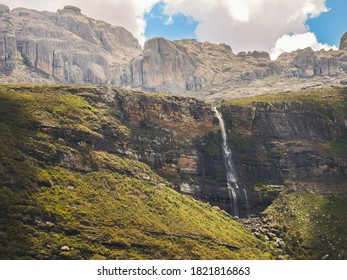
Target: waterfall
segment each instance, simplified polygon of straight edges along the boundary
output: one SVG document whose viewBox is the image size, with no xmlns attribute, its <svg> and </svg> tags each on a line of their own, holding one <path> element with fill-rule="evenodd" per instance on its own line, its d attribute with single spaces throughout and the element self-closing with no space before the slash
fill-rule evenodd
<svg viewBox="0 0 347 280">
<path fill-rule="evenodd" d="M 243 188 L 243 189 L 245 200 L 247 212 L 247 216 L 246 216 L 247 218 L 250 217 L 250 209 L 248 197 L 247 192 L 245 188 Z"/>
<path fill-rule="evenodd" d="M 236 173 L 233 162 L 232 157 L 232 153 L 227 144 L 227 135 L 224 120 L 221 113 L 216 109 L 218 108 L 214 107 L 212 109 L 219 121 L 221 129 L 223 143 L 222 144 L 224 155 L 226 171 L 227 186 L 230 200 L 231 204 L 231 213 L 234 213 L 234 216 L 239 217 L 238 200 L 238 195 L 240 195 L 239 188 L 240 190 L 238 183 Z M 249 215 L 249 205 L 247 193 L 246 189 L 242 188 L 242 192 L 244 197 L 247 210 L 247 218 Z"/>
</svg>

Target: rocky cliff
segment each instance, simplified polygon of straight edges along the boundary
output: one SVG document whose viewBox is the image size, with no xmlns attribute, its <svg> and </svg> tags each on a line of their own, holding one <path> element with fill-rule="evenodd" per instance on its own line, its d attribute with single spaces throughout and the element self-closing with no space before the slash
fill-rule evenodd
<svg viewBox="0 0 347 280">
<path fill-rule="evenodd" d="M 347 31 L 342 37 L 340 43 L 339 49 L 342 50 L 346 50 L 347 48 Z"/>
<path fill-rule="evenodd" d="M 280 55 L 277 60 L 271 60 L 268 53 L 259 51 L 234 54 L 230 46 L 223 44 L 218 45 L 194 40 L 184 39 L 172 42 L 162 38 L 154 38 L 147 41 L 143 50 L 134 37 L 126 29 L 86 17 L 78 7 L 68 6 L 56 12 L 41 12 L 20 8 L 10 11 L 6 5 L 0 5 L 0 82 L 5 83 L 51 83 L 122 86 L 151 91 L 192 96 L 210 101 L 229 99 L 262 93 L 325 87 L 336 87 L 347 82 L 346 36 L 342 37 L 339 51 L 324 51 L 314 52 L 310 48 Z"/>
<path fill-rule="evenodd" d="M 256 51 L 247 53 L 234 54 L 230 46 L 223 44 L 217 45 L 206 42 L 201 42 L 187 39 L 171 42 L 161 38 L 155 38 L 148 41 L 144 48 L 142 60 L 137 59 L 132 62 L 132 76 L 137 78 L 131 82 L 134 87 L 141 87 L 147 90 L 172 93 L 181 95 L 186 94 L 207 100 L 226 99 L 268 92 L 304 89 L 314 87 L 326 87 L 339 85 L 346 77 L 344 61 L 346 55 L 344 50 L 336 51 L 325 51 L 315 52 L 310 48 L 280 55 L 277 60 L 270 60 L 269 53 Z"/>
<path fill-rule="evenodd" d="M 130 79 L 129 64 L 130 60 L 141 53 L 141 48 L 136 39 L 124 28 L 113 26 L 104 22 L 91 19 L 81 14 L 81 10 L 72 6 L 67 6 L 56 13 L 42 12 L 20 8 L 15 9 L 11 11 L 3 5 L 0 19 L 1 29 L 1 42 L 5 42 L 5 46 L 1 50 L 1 55 L 7 57 L 8 64 L 0 69 L 6 76 L 1 78 L 8 82 L 45 82 L 104 85 L 109 84 L 122 86 L 128 84 Z"/>
</svg>

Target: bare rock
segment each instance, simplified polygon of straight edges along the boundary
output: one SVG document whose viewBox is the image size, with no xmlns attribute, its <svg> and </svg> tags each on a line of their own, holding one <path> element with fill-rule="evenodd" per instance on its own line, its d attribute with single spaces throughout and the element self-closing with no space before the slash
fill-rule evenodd
<svg viewBox="0 0 347 280">
<path fill-rule="evenodd" d="M 70 12 L 74 13 L 79 14 L 81 13 L 81 9 L 77 7 L 69 5 L 66 6 L 65 5 L 63 11 Z"/>
<path fill-rule="evenodd" d="M 9 7 L 3 4 L 0 4 L 0 16 L 1 18 L 3 14 L 8 14 L 10 11 Z"/>
<path fill-rule="evenodd" d="M 315 72 L 315 65 L 316 57 L 314 51 L 310 48 L 306 48 L 305 50 L 301 50 L 296 56 L 293 61 L 293 65 L 302 71 L 303 72 L 299 72 L 299 76 L 306 77 L 310 77 L 314 76 Z"/>
<path fill-rule="evenodd" d="M 142 86 L 147 89 L 151 89 L 155 91 L 178 93 L 184 93 L 186 90 L 186 82 L 192 74 L 195 68 L 195 63 L 192 57 L 188 54 L 186 49 L 183 47 L 167 40 L 163 38 L 156 38 L 146 41 L 143 52 L 143 58 L 142 62 L 136 60 L 133 62 L 132 69 L 133 84 L 137 85 L 141 79 L 141 78 L 137 78 L 142 74 Z"/>
<path fill-rule="evenodd" d="M 72 6 L 65 6 L 63 10 L 59 9 L 57 13 L 43 12 L 21 8 L 14 9 L 11 13 L 11 21 L 0 23 L 7 26 L 2 28 L 0 36 L 4 37 L 4 29 L 8 38 L 12 36 L 12 41 L 8 40 L 5 42 L 12 45 L 7 47 L 6 56 L 11 57 L 10 49 L 19 51 L 26 66 L 38 72 L 43 79 L 51 77 L 55 82 L 100 85 L 110 84 L 116 86 L 120 86 L 130 83 L 130 74 L 129 67 L 130 61 L 141 53 L 141 47 L 131 33 L 123 28 L 113 26 L 104 22 L 91 19 L 81 14 L 80 9 Z M 12 69 L 13 67 L 10 59 L 6 58 L 6 69 Z M 0 53 L 4 54 L 5 46 Z M 13 40 L 16 44 L 13 49 Z"/>
<path fill-rule="evenodd" d="M 131 33 L 125 29 L 85 16 L 78 7 L 66 6 L 56 12 L 39 12 L 34 10 L 19 8 L 10 11 L 8 6 L 0 4 L 0 83 L 16 83 L 21 82 L 79 84 L 117 86 L 125 86 L 157 92 L 171 93 L 180 95 L 193 94 L 208 101 L 220 100 L 268 92 L 271 83 L 271 91 L 296 90 L 303 88 L 310 88 L 317 83 L 316 78 L 319 76 L 324 77 L 324 85 L 331 87 L 340 85 L 340 81 L 345 80 L 347 71 L 347 33 L 341 38 L 340 51 L 323 51 L 315 52 L 310 48 L 280 55 L 274 62 L 267 52 L 257 51 L 234 54 L 231 47 L 225 44 L 215 44 L 189 39 L 170 41 L 163 38 L 155 38 L 147 41 L 143 50 Z"/>
<path fill-rule="evenodd" d="M 333 57 L 321 57 L 318 61 L 318 66 L 316 70 L 316 74 L 318 75 L 329 76 L 333 76 L 337 75 L 338 71 L 338 62 L 337 58 Z"/>
<path fill-rule="evenodd" d="M 347 50 L 347 32 L 345 33 L 344 34 L 341 39 L 339 49 L 342 50 Z"/>
<path fill-rule="evenodd" d="M 65 245 L 61 247 L 61 251 L 70 251 L 71 249 L 71 248 Z"/>
<path fill-rule="evenodd" d="M 263 59 L 270 60 L 270 56 L 269 53 L 262 51 L 255 51 L 251 52 L 248 54 L 256 59 Z"/>
<path fill-rule="evenodd" d="M 0 18 L 0 73 L 3 73 L 7 75 L 11 74 L 12 70 L 15 68 L 16 62 L 16 44 L 15 31 L 12 25 L 9 21 Z M 3 4 L 0 8 L 2 8 L 0 11 L 7 10 L 3 8 Z"/>
</svg>

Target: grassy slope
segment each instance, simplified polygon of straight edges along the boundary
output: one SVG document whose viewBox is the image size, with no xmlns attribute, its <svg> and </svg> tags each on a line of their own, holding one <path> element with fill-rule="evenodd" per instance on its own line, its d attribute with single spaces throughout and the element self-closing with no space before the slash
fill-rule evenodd
<svg viewBox="0 0 347 280">
<path fill-rule="evenodd" d="M 112 111 L 112 106 L 99 102 L 94 93 L 96 88 L 86 88 L 54 86 L 14 86 L 10 87 L 2 86 L 0 92 L 0 258 L 11 259 L 33 258 L 38 259 L 219 259 L 257 259 L 270 258 L 271 249 L 253 237 L 245 228 L 222 213 L 215 211 L 209 206 L 177 193 L 169 188 L 170 184 L 161 178 L 146 165 L 137 161 L 120 157 L 102 150 L 94 149 L 87 140 L 97 141 L 112 135 L 118 141 L 124 141 L 131 136 L 131 128 L 123 126 Z M 84 97 L 69 93 L 82 92 Z"/>
<path fill-rule="evenodd" d="M 229 101 L 228 104 L 232 105 L 236 105 L 245 107 L 249 107 L 253 104 L 258 102 L 265 102 L 273 104 L 284 103 L 293 103 L 309 105 L 311 110 L 316 110 L 325 113 L 329 109 L 333 109 L 333 111 L 337 113 L 341 113 L 347 116 L 346 108 L 347 96 L 347 88 L 342 88 L 338 89 L 322 89 L 302 91 L 294 92 L 269 94 L 261 95 L 239 99 Z"/>
<path fill-rule="evenodd" d="M 303 184 L 304 188 L 295 192 L 282 193 L 279 197 L 265 212 L 274 222 L 278 224 L 283 232 L 284 239 L 286 244 L 285 250 L 292 258 L 299 259 L 347 259 L 347 203 L 347 194 L 344 181 L 338 182 L 329 182 L 307 182 Z M 341 192 L 337 191 L 336 188 L 340 188 Z M 333 194 L 335 190 L 339 195 Z M 317 190 L 313 192 L 312 188 Z"/>
</svg>

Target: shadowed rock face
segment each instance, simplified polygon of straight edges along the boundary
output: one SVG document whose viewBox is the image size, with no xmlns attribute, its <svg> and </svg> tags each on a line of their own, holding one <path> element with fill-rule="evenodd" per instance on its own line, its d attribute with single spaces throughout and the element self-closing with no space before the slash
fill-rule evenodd
<svg viewBox="0 0 347 280">
<path fill-rule="evenodd" d="M 9 19 L 9 7 L 4 5 L 0 4 L 0 72 L 4 73 L 5 75 L 9 75 L 15 67 L 16 63 L 15 59 L 16 55 L 16 46 L 15 31 Z"/>
<path fill-rule="evenodd" d="M 341 39 L 340 44 L 340 45 L 339 49 L 342 50 L 347 50 L 347 32 L 346 32 Z"/>
<path fill-rule="evenodd" d="M 128 93 L 117 89 L 112 106 L 125 126 L 131 128 L 131 137 L 126 143 L 121 140 L 104 143 L 100 140 L 92 144 L 96 147 L 103 145 L 108 146 L 116 152 L 133 157 L 150 165 L 154 170 L 174 184 L 175 188 L 230 212 L 230 198 L 227 186 L 220 125 L 210 106 L 203 102 L 188 98 L 175 96 L 163 97 Z M 346 161 L 326 152 L 323 146 L 342 137 L 347 126 L 345 116 L 331 108 L 319 110 L 312 104 L 297 102 L 284 102 L 273 104 L 269 102 L 255 102 L 249 108 L 232 105 L 225 105 L 220 108 L 226 126 L 228 145 L 232 153 L 239 185 L 247 189 L 252 214 L 261 209 L 259 198 L 253 187 L 260 182 L 278 185 L 287 180 L 296 180 L 332 178 L 346 176 L 347 168 Z M 238 193 L 241 217 L 245 215 L 246 211 L 243 195 Z M 331 97 L 326 92 L 327 101 Z"/>
<path fill-rule="evenodd" d="M 315 76 L 333 76 L 337 75 L 338 71 L 338 66 L 337 68 L 338 61 L 336 57 L 330 56 L 320 56 L 322 57 L 317 56 L 315 52 L 310 48 L 301 51 L 294 57 L 293 64 L 298 70 L 296 71 L 295 75 L 299 77 L 304 77 L 306 78 Z"/>
</svg>

